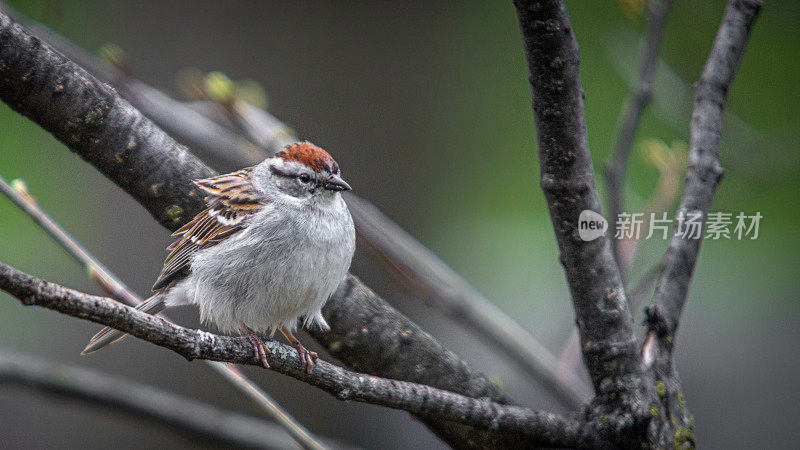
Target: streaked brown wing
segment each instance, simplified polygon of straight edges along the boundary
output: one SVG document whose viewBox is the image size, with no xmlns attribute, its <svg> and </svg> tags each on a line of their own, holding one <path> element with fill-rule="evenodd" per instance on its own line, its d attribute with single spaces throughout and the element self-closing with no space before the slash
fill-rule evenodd
<svg viewBox="0 0 800 450">
<path fill-rule="evenodd" d="M 195 181 L 196 185 L 210 194 L 205 199 L 208 207 L 172 235 L 180 237 L 167 248 L 170 252 L 165 261 L 163 268 L 152 290 L 162 289 L 178 278 L 188 275 L 192 256 L 198 251 L 212 246 L 223 241 L 242 229 L 248 217 L 260 210 L 264 204 L 251 182 L 252 168 L 247 168 L 232 173 Z"/>
<path fill-rule="evenodd" d="M 253 171 L 252 167 L 206 179 L 195 180 L 194 183 L 199 187 L 210 194 L 209 198 L 218 200 L 238 213 L 251 213 L 257 211 L 264 205 L 260 198 L 256 188 L 251 181 Z"/>
</svg>

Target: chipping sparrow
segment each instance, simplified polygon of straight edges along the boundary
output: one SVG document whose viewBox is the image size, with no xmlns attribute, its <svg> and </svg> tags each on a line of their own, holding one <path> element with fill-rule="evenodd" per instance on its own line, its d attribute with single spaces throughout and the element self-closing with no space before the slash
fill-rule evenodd
<svg viewBox="0 0 800 450">
<path fill-rule="evenodd" d="M 269 350 L 255 332 L 271 334 L 279 329 L 300 355 L 310 374 L 317 355 L 305 349 L 292 334 L 301 316 L 305 327 L 314 324 L 326 330 L 330 329 L 320 310 L 348 272 L 355 247 L 354 223 L 340 192 L 352 189 L 340 176 L 338 165 L 326 151 L 308 142 L 301 142 L 287 146 L 283 151 L 255 166 L 232 173 L 194 181 L 207 194 L 207 208 L 172 235 L 180 237 L 168 247 L 169 253 L 153 289 L 155 294 L 136 308 L 154 315 L 168 307 L 189 304 L 198 304 L 202 322 L 214 324 L 221 332 L 241 331 L 254 346 L 257 356 L 266 367 Z M 92 338 L 82 354 L 92 353 L 123 337 L 125 333 L 106 327 Z"/>
</svg>

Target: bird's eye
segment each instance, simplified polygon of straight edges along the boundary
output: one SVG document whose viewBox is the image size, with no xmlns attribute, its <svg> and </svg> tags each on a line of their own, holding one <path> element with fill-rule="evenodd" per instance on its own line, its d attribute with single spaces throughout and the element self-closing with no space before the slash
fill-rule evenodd
<svg viewBox="0 0 800 450">
<path fill-rule="evenodd" d="M 311 177 L 307 174 L 303 174 L 298 177 L 298 178 L 300 182 L 306 184 L 310 182 L 311 181 Z"/>
</svg>

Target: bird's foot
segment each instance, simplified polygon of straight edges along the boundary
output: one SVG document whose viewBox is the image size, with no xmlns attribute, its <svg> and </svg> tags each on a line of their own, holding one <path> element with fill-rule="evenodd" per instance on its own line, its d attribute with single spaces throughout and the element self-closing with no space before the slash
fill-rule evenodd
<svg viewBox="0 0 800 450">
<path fill-rule="evenodd" d="M 302 362 L 306 365 L 306 373 L 311 374 L 316 360 L 318 359 L 318 354 L 315 352 L 307 350 L 291 332 L 282 326 L 280 330 L 290 344 L 298 353 Z"/>
<path fill-rule="evenodd" d="M 311 374 L 315 362 L 318 358 L 318 354 L 315 352 L 307 350 L 299 341 L 295 341 L 292 345 L 298 353 L 302 362 L 303 361 L 305 362 L 307 374 Z"/>
<path fill-rule="evenodd" d="M 269 369 L 268 356 L 271 355 L 271 351 L 257 334 L 253 330 L 248 327 L 243 325 L 242 327 L 243 335 L 253 345 L 256 359 L 258 359 L 265 368 Z"/>
</svg>

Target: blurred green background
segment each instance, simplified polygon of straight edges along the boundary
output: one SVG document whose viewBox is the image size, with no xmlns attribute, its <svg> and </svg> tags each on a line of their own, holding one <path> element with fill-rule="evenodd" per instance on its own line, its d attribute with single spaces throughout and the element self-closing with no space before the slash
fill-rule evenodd
<svg viewBox="0 0 800 450">
<path fill-rule="evenodd" d="M 11 2 L 16 8 L 91 51 L 110 41 L 125 49 L 139 79 L 177 96 L 175 75 L 185 67 L 223 71 L 235 79 L 254 79 L 268 91 L 270 112 L 334 155 L 352 186 L 420 240 L 557 353 L 572 330 L 573 316 L 543 196 L 538 186 L 538 165 L 527 75 L 516 18 L 511 2 L 382 2 L 351 4 L 342 2 L 82 2 L 66 0 Z M 708 448 L 786 446 L 799 440 L 796 377 L 800 364 L 798 353 L 798 192 L 800 124 L 800 1 L 768 2 L 757 22 L 727 104 L 721 156 L 726 173 L 712 208 L 717 211 L 763 215 L 758 240 L 704 241 L 680 335 L 678 361 L 688 404 L 695 416 L 697 442 Z M 0 104 L 0 174 L 7 179 L 23 177 L 40 202 L 55 218 L 141 294 L 146 294 L 159 268 L 168 236 L 140 207 L 35 125 Z M 0 347 L 21 350 L 60 361 L 76 362 L 256 415 L 249 403 L 199 365 L 133 339 L 90 359 L 77 354 L 97 326 L 39 309 L 27 309 L 0 293 Z M 691 105 L 691 85 L 698 77 L 725 6 L 723 1 L 698 2 L 676 1 L 668 17 L 655 98 L 642 119 L 627 176 L 627 211 L 641 211 L 652 193 L 659 173 L 643 156 L 641 141 L 654 137 L 685 153 Z M 638 48 L 646 23 L 633 2 L 567 2 L 580 46 L 589 138 L 596 170 L 601 168 L 615 142 L 620 113 L 638 64 Z M 0 440 L 4 447 L 198 445 L 187 437 L 121 415 L 0 385 Z M 442 444 L 404 413 L 358 404 L 343 404 L 299 382 L 261 371 L 247 371 L 313 431 L 368 447 L 434 447 Z M 353 268 L 369 285 L 465 359 L 499 381 L 520 404 L 557 409 L 552 398 L 526 380 L 502 356 L 424 302 L 409 295 L 383 271 L 377 259 L 361 251 Z M 55 282 L 96 293 L 83 271 L 7 200 L 0 198 L 0 260 Z M 667 246 L 663 240 L 646 241 L 635 262 L 634 278 L 656 263 Z M 179 319 L 196 326 L 196 311 L 185 310 Z"/>
</svg>

